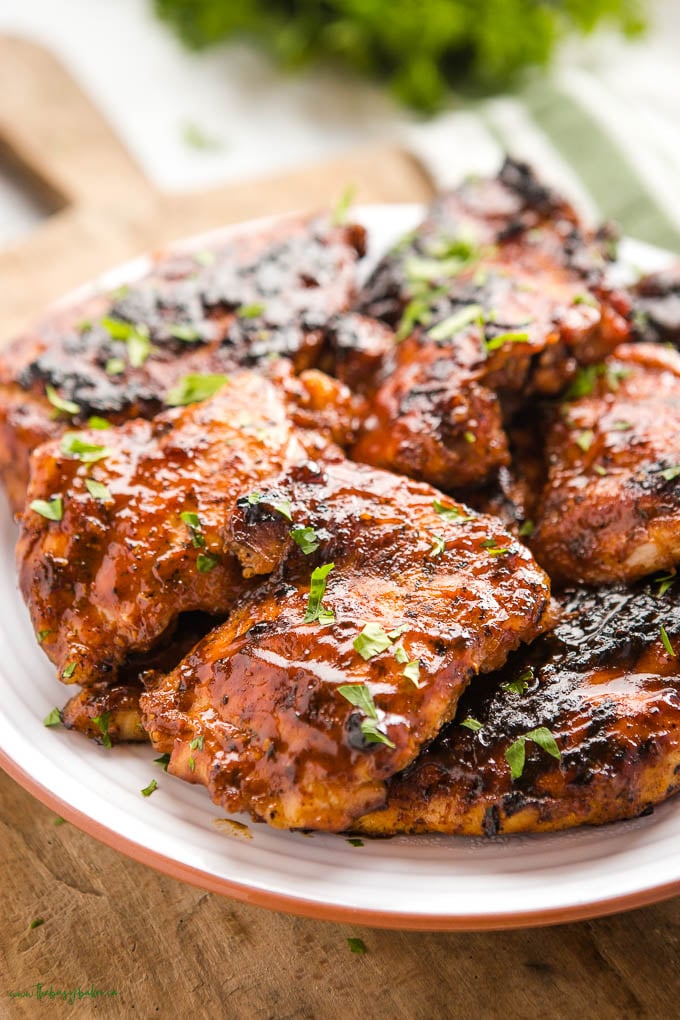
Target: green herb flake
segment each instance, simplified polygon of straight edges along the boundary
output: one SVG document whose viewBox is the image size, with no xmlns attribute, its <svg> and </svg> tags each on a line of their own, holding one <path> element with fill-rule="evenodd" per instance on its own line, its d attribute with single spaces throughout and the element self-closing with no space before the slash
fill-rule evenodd
<svg viewBox="0 0 680 1020">
<path fill-rule="evenodd" d="M 112 424 L 105 418 L 98 416 L 92 416 L 88 419 L 87 424 L 88 428 L 92 430 L 103 431 L 112 428 Z"/>
<path fill-rule="evenodd" d="M 76 671 L 77 666 L 77 662 L 71 662 L 66 665 L 62 671 L 61 676 L 64 679 L 71 679 Z"/>
<path fill-rule="evenodd" d="M 351 846 L 356 847 L 362 847 L 365 845 L 363 840 L 359 838 L 355 837 L 349 837 L 345 839 Z"/>
<path fill-rule="evenodd" d="M 501 688 L 507 692 L 522 695 L 526 693 L 529 688 L 529 684 L 534 681 L 534 676 L 533 669 L 529 666 L 517 679 L 501 684 Z"/>
<path fill-rule="evenodd" d="M 507 343 L 528 343 L 530 338 L 528 332 L 513 331 L 509 331 L 497 335 L 492 338 L 485 341 L 485 351 L 492 352 L 501 348 Z"/>
<path fill-rule="evenodd" d="M 76 415 L 80 413 L 81 407 L 76 403 L 67 399 L 60 397 L 54 387 L 49 384 L 46 387 L 46 396 L 51 405 L 55 408 L 57 412 L 69 415 Z"/>
<path fill-rule="evenodd" d="M 367 949 L 365 944 L 361 938 L 353 937 L 349 937 L 347 941 L 350 951 L 355 954 L 363 955 L 367 953 Z"/>
<path fill-rule="evenodd" d="M 680 474 L 680 466 L 675 466 L 662 470 L 660 473 L 661 477 L 666 481 L 672 481 L 676 479 Z"/>
<path fill-rule="evenodd" d="M 292 528 L 290 532 L 291 537 L 305 555 L 309 555 L 317 550 L 320 545 L 320 540 L 318 535 L 314 528 L 310 526 L 297 525 Z"/>
<path fill-rule="evenodd" d="M 662 624 L 660 628 L 660 633 L 661 639 L 665 649 L 669 655 L 675 658 L 677 655 L 674 650 L 667 632 L 664 626 Z"/>
<path fill-rule="evenodd" d="M 60 816 L 56 816 L 53 820 L 52 824 L 56 827 L 66 824 L 66 820 Z"/>
<path fill-rule="evenodd" d="M 603 477 L 607 477 L 608 473 L 606 469 L 601 465 L 595 465 L 593 469 L 598 476 Z"/>
<path fill-rule="evenodd" d="M 262 303 L 251 303 L 242 305 L 236 309 L 236 315 L 241 318 L 255 318 L 263 316 L 266 310 L 266 306 Z"/>
<path fill-rule="evenodd" d="M 222 374 L 190 374 L 185 376 L 173 387 L 166 394 L 165 402 L 167 406 L 184 406 L 194 403 L 204 401 L 212 397 L 229 381 L 229 376 Z"/>
<path fill-rule="evenodd" d="M 166 326 L 171 337 L 187 343 L 194 343 L 200 341 L 202 338 L 200 331 L 190 324 L 177 323 L 173 323 Z"/>
<path fill-rule="evenodd" d="M 334 568 L 334 563 L 329 563 L 318 567 L 312 572 L 307 606 L 303 620 L 304 624 L 318 621 L 322 626 L 334 622 L 334 615 L 331 611 L 323 609 L 322 602 L 326 587 L 326 580 L 328 575 Z"/>
<path fill-rule="evenodd" d="M 395 749 L 396 745 L 387 736 L 380 728 L 377 722 L 371 719 L 363 719 L 360 725 L 361 732 L 369 743 L 380 743 L 385 745 L 391 749 Z"/>
<path fill-rule="evenodd" d="M 441 537 L 437 535 L 431 535 L 432 543 L 431 549 L 429 554 L 430 558 L 435 558 L 443 554 L 446 548 L 446 541 Z"/>
<path fill-rule="evenodd" d="M 205 537 L 201 534 L 202 523 L 197 513 L 188 511 L 184 511 L 180 513 L 180 519 L 189 529 L 191 533 L 192 545 L 196 548 L 205 548 Z"/>
<path fill-rule="evenodd" d="M 409 661 L 408 655 L 403 647 L 404 646 L 400 643 L 393 648 L 393 654 L 397 662 L 401 664 L 407 664 Z"/>
<path fill-rule="evenodd" d="M 197 570 L 201 573 L 210 573 L 217 565 L 219 561 L 217 558 L 207 553 L 200 552 L 197 557 L 196 562 Z"/>
<path fill-rule="evenodd" d="M 390 647 L 393 641 L 380 624 L 374 623 L 367 623 L 353 642 L 354 649 L 367 661 Z"/>
<path fill-rule="evenodd" d="M 188 759 L 188 764 L 189 768 L 192 773 L 195 771 L 195 760 L 192 755 Z"/>
<path fill-rule="evenodd" d="M 413 331 L 416 325 L 428 325 L 432 317 L 429 301 L 419 296 L 414 298 L 408 302 L 404 309 L 395 337 L 395 341 L 399 342 L 407 338 Z"/>
<path fill-rule="evenodd" d="M 156 780 L 152 779 L 148 785 L 140 791 L 143 797 L 148 797 L 158 788 L 158 784 Z"/>
<path fill-rule="evenodd" d="M 331 224 L 336 227 L 342 226 L 347 223 L 350 209 L 354 200 L 356 193 L 356 185 L 353 183 L 348 183 L 345 187 L 334 207 L 331 217 Z"/>
<path fill-rule="evenodd" d="M 581 367 L 576 374 L 565 394 L 565 400 L 570 401 L 592 395 L 597 379 L 605 374 L 606 370 L 605 365 L 600 364 Z"/>
<path fill-rule="evenodd" d="M 203 750 L 204 746 L 204 737 L 205 736 L 201 735 L 191 740 L 190 745 L 190 750 Z"/>
<path fill-rule="evenodd" d="M 103 317 L 100 321 L 101 326 L 105 328 L 111 337 L 126 343 L 130 365 L 135 368 L 141 368 L 151 353 L 151 345 L 147 326 L 143 324 L 133 324 L 109 317 Z"/>
<path fill-rule="evenodd" d="M 285 498 L 280 499 L 275 499 L 270 502 L 273 509 L 284 517 L 290 522 L 292 523 L 292 508 L 290 500 Z"/>
<path fill-rule="evenodd" d="M 113 498 L 107 486 L 102 483 L 92 479 L 86 479 L 85 484 L 88 491 L 92 497 L 104 503 L 113 501 Z"/>
<path fill-rule="evenodd" d="M 62 721 L 60 711 L 55 707 L 48 714 L 43 720 L 43 725 L 46 727 L 50 727 L 60 725 Z"/>
<path fill-rule="evenodd" d="M 465 523 L 474 520 L 474 516 L 466 514 L 465 511 L 458 507 L 445 505 L 440 499 L 433 500 L 433 507 L 436 513 L 440 515 L 444 520 L 459 523 Z"/>
<path fill-rule="evenodd" d="M 58 496 L 47 501 L 39 499 L 32 501 L 30 505 L 30 509 L 48 520 L 55 522 L 60 522 L 63 517 L 63 502 L 62 497 Z"/>
<path fill-rule="evenodd" d="M 170 753 L 165 753 L 153 760 L 155 764 L 161 765 L 164 771 L 167 772 L 171 757 Z"/>
<path fill-rule="evenodd" d="M 372 696 L 367 686 L 363 683 L 357 684 L 348 684 L 342 685 L 337 688 L 338 693 L 351 704 L 361 710 L 365 715 L 374 720 L 378 719 L 377 710 Z"/>
<path fill-rule="evenodd" d="M 402 674 L 405 678 L 412 682 L 417 688 L 420 688 L 420 664 L 418 659 L 410 661 L 406 664 Z"/>
<path fill-rule="evenodd" d="M 481 542 L 481 548 L 484 548 L 490 556 L 498 557 L 507 555 L 510 551 L 510 547 L 499 547 L 495 539 L 489 539 Z"/>
<path fill-rule="evenodd" d="M 51 629 L 45 629 L 38 631 L 36 636 L 39 644 L 42 644 L 46 639 L 52 632 Z"/>
<path fill-rule="evenodd" d="M 215 136 L 210 135 L 201 127 L 192 121 L 185 121 L 181 127 L 181 136 L 183 141 L 186 146 L 195 150 L 216 152 L 222 150 L 224 146 L 223 141 Z"/>
<path fill-rule="evenodd" d="M 668 591 L 675 581 L 678 575 L 675 570 L 656 579 L 659 584 L 659 588 L 656 596 L 661 597 Z"/>
<path fill-rule="evenodd" d="M 478 732 L 483 728 L 483 724 L 473 717 L 469 717 L 462 721 L 461 721 L 460 725 L 474 732 Z"/>
<path fill-rule="evenodd" d="M 71 432 L 66 432 L 62 438 L 61 443 L 61 452 L 65 455 L 78 460 L 84 463 L 94 463 L 106 458 L 112 451 L 105 446 L 93 443 L 84 438 L 82 434 Z"/>
<path fill-rule="evenodd" d="M 105 366 L 105 371 L 107 375 L 115 376 L 124 373 L 126 367 L 124 360 L 118 357 L 113 357 L 108 359 Z"/>
<path fill-rule="evenodd" d="M 428 331 L 428 337 L 437 343 L 450 339 L 465 328 L 473 324 L 482 325 L 484 321 L 483 310 L 479 304 L 472 304 L 465 307 L 443 320 Z"/>
<path fill-rule="evenodd" d="M 630 431 L 633 427 L 633 423 L 629 421 L 625 420 L 617 420 L 612 424 L 611 428 L 615 431 Z"/>
<path fill-rule="evenodd" d="M 476 443 L 476 437 L 474 433 L 470 431 L 464 431 L 463 437 L 466 443 L 471 444 Z"/>
<path fill-rule="evenodd" d="M 539 727 L 519 737 L 508 747 L 505 753 L 505 757 L 510 768 L 512 780 L 520 778 L 523 773 L 526 756 L 526 742 L 530 740 L 559 762 L 561 758 L 561 753 L 553 735 L 547 727 Z"/>
<path fill-rule="evenodd" d="M 30 930 L 33 930 L 43 925 L 45 922 L 43 918 L 39 917 L 30 922 Z"/>
<path fill-rule="evenodd" d="M 204 267 L 208 267 L 214 264 L 216 260 L 216 253 L 206 250 L 197 253 L 193 256 L 195 262 Z"/>
<path fill-rule="evenodd" d="M 592 445 L 594 438 L 594 432 L 590 428 L 581 432 L 576 439 L 576 443 L 583 452 L 588 452 L 588 451 Z"/>
<path fill-rule="evenodd" d="M 576 306 L 581 305 L 587 305 L 592 307 L 599 308 L 599 303 L 593 294 L 588 293 L 580 293 L 575 295 L 573 299 L 572 304 Z"/>
<path fill-rule="evenodd" d="M 531 520 L 525 520 L 520 527 L 518 533 L 520 537 L 530 537 L 534 533 L 535 529 L 535 523 Z"/>
<path fill-rule="evenodd" d="M 98 728 L 102 736 L 102 743 L 106 748 L 111 749 L 112 743 L 109 733 L 109 728 L 110 712 L 104 712 L 99 716 L 93 717 L 92 721 Z"/>
</svg>

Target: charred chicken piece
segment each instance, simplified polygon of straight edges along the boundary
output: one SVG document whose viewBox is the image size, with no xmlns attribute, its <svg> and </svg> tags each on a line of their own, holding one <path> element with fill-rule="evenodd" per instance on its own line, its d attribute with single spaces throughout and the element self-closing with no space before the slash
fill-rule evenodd
<svg viewBox="0 0 680 1020">
<path fill-rule="evenodd" d="M 668 342 L 680 348 L 680 262 L 668 269 L 642 277 L 632 289 L 633 305 L 633 320 L 636 336 L 645 342 Z"/>
<path fill-rule="evenodd" d="M 534 551 L 555 582 L 568 580 L 592 584 L 634 580 L 658 570 L 673 568 L 680 559 L 680 353 L 655 344 L 624 345 L 601 365 L 588 369 L 576 380 L 571 396 L 558 409 L 546 439 L 548 477 L 537 514 L 537 528 L 530 542 Z"/>
<path fill-rule="evenodd" d="M 21 509 L 27 485 L 29 453 L 43 441 L 61 435 L 66 429 L 84 427 L 91 416 L 104 417 L 117 424 L 136 417 L 149 417 L 161 411 L 169 395 L 185 377 L 198 373 L 222 373 L 267 362 L 273 356 L 289 357 L 298 371 L 312 366 L 317 360 L 327 319 L 348 306 L 354 297 L 356 264 L 365 244 L 363 227 L 333 226 L 323 219 L 304 220 L 286 219 L 260 231 L 231 235 L 226 243 L 212 251 L 161 257 L 148 277 L 113 294 L 96 296 L 78 306 L 55 311 L 32 331 L 18 338 L 0 357 L 0 474 L 15 510 Z"/>
<path fill-rule="evenodd" d="M 579 365 L 597 362 L 630 335 L 628 298 L 608 287 L 605 278 L 607 247 L 604 239 L 585 230 L 569 205 L 538 182 L 526 165 L 507 160 L 496 179 L 471 181 L 436 201 L 423 225 L 383 260 L 360 295 L 357 310 L 383 320 L 397 330 L 394 348 L 384 356 L 371 396 L 372 410 L 353 455 L 358 459 L 424 479 L 448 489 L 485 483 L 509 458 L 501 421 L 534 394 L 557 394 L 574 375 Z"/>
<path fill-rule="evenodd" d="M 342 831 L 364 812 L 383 804 L 388 776 L 404 768 L 452 716 L 461 693 L 476 674 L 500 667 L 511 650 L 538 634 L 549 597 L 549 581 L 523 546 L 504 531 L 497 519 L 474 515 L 425 485 L 345 461 L 294 468 L 256 501 L 242 500 L 230 523 L 230 544 L 248 574 L 267 578 L 243 597 L 227 621 L 196 646 L 178 667 L 141 698 L 145 726 L 156 749 L 171 754 L 169 771 L 187 780 L 206 785 L 213 799 L 230 811 L 246 811 L 276 827 Z"/>
<path fill-rule="evenodd" d="M 224 549 L 222 530 L 238 497 L 262 487 L 288 467 L 315 457 L 340 457 L 339 449 L 318 434 L 294 429 L 285 404 L 285 378 L 273 383 L 257 373 L 241 372 L 228 379 L 207 377 L 212 386 L 223 384 L 213 398 L 167 412 L 150 421 L 136 420 L 110 430 L 71 432 L 38 448 L 33 455 L 31 481 L 17 552 L 21 589 L 43 648 L 65 681 L 86 686 L 102 681 L 113 683 L 130 654 L 147 652 L 172 635 L 178 614 L 198 610 L 223 617 L 247 588 L 236 556 Z"/>
<path fill-rule="evenodd" d="M 670 591 L 659 597 L 659 585 L 570 590 L 559 596 L 558 621 L 554 629 L 512 656 L 497 674 L 480 678 L 462 697 L 456 718 L 410 767 L 390 781 L 386 808 L 363 817 L 353 828 L 361 832 L 383 836 L 404 832 L 438 832 L 469 835 L 546 831 L 600 824 L 642 815 L 680 789 L 680 672 L 674 648 L 680 649 L 680 604 Z"/>
</svg>

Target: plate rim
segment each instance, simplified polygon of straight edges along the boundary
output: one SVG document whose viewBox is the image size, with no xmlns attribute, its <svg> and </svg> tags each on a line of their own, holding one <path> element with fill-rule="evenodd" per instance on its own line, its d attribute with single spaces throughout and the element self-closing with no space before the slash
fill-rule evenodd
<svg viewBox="0 0 680 1020">
<path fill-rule="evenodd" d="M 607 898 L 557 907 L 527 909 L 520 911 L 478 914 L 456 913 L 437 914 L 355 907 L 268 890 L 207 871 L 142 844 L 132 837 L 104 824 L 62 798 L 36 778 L 0 747 L 0 768 L 37 800 L 104 845 L 162 874 L 210 892 L 252 905 L 314 919 L 396 930 L 429 931 L 491 931 L 546 926 L 604 916 L 649 905 L 680 894 L 680 878 Z M 246 231 L 299 215 L 299 210 L 225 225 L 179 239 L 131 258 L 70 291 L 43 309 L 38 321 L 54 311 L 76 305 L 94 291 L 115 286 L 116 279 L 135 280 L 153 268 L 161 257 L 190 250 L 199 244 L 215 243 L 235 232 Z M 415 217 L 425 208 L 421 203 L 363 203 L 354 208 L 357 221 L 378 211 L 399 210 L 404 216 L 407 210 Z M 667 259 L 677 255 L 634 240 L 633 246 Z"/>
</svg>

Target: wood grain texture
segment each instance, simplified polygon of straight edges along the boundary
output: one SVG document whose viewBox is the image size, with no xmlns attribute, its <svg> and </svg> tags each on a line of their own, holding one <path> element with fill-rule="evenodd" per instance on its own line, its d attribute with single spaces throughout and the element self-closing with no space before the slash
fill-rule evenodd
<svg viewBox="0 0 680 1020">
<path fill-rule="evenodd" d="M 269 1020 L 369 1016 L 373 1018 L 566 1018 L 677 1017 L 680 979 L 680 899 L 607 919 L 546 929 L 470 935 L 390 932 L 290 917 L 222 899 L 157 874 L 99 844 L 69 824 L 55 825 L 55 816 L 5 776 L 0 776 L 0 885 L 6 909 L 0 931 L 0 1017 L 171 1017 L 192 1015 Z M 0 39 L 0 145 L 41 189 L 56 211 L 31 238 L 0 254 L 0 337 L 11 334 L 61 293 L 138 252 L 220 224 L 298 208 L 313 208 L 332 202 L 349 180 L 357 183 L 359 201 L 420 201 L 431 195 L 431 184 L 413 159 L 395 148 L 359 152 L 278 178 L 213 189 L 198 195 L 163 196 L 153 190 L 96 111 L 54 59 L 32 43 Z M 116 998 L 67 1002 L 37 1001 L 35 983 L 56 989 L 90 988 L 116 990 Z M 365 956 L 351 954 L 346 940 L 360 936 L 368 948 Z M 32 992 L 32 998 L 10 998 L 9 992 Z"/>
</svg>

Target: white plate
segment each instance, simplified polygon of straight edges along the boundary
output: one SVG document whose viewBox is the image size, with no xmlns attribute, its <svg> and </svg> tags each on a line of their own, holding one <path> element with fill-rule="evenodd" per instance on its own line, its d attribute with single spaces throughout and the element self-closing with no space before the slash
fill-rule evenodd
<svg viewBox="0 0 680 1020">
<path fill-rule="evenodd" d="M 247 834 L 214 824 L 223 813 L 211 803 L 203 787 L 189 785 L 162 772 L 149 747 L 122 746 L 109 751 L 63 729 L 43 727 L 42 720 L 54 705 L 62 706 L 68 695 L 35 641 L 27 613 L 16 590 L 13 554 L 16 530 L 4 505 L 0 510 L 0 744 L 3 766 L 26 788 L 72 822 L 125 853 L 174 876 L 207 889 L 279 909 L 315 916 L 392 927 L 431 929 L 475 929 L 529 925 L 600 914 L 652 901 L 680 891 L 680 801 L 672 800 L 641 820 L 553 835 L 503 837 L 490 840 L 427 836 L 365 842 L 354 848 L 341 836 L 286 833 L 249 823 Z M 372 260 L 420 220 L 420 206 L 367 206 L 355 212 L 370 230 Z M 628 264 L 647 270 L 667 265 L 670 255 L 634 242 L 625 242 L 623 252 Z M 136 278 L 148 268 L 148 259 L 138 259 L 97 282 L 96 287 L 113 287 Z M 188 243 L 199 247 L 226 234 L 220 231 Z M 155 777 L 159 789 L 147 799 L 139 792 Z"/>
</svg>

